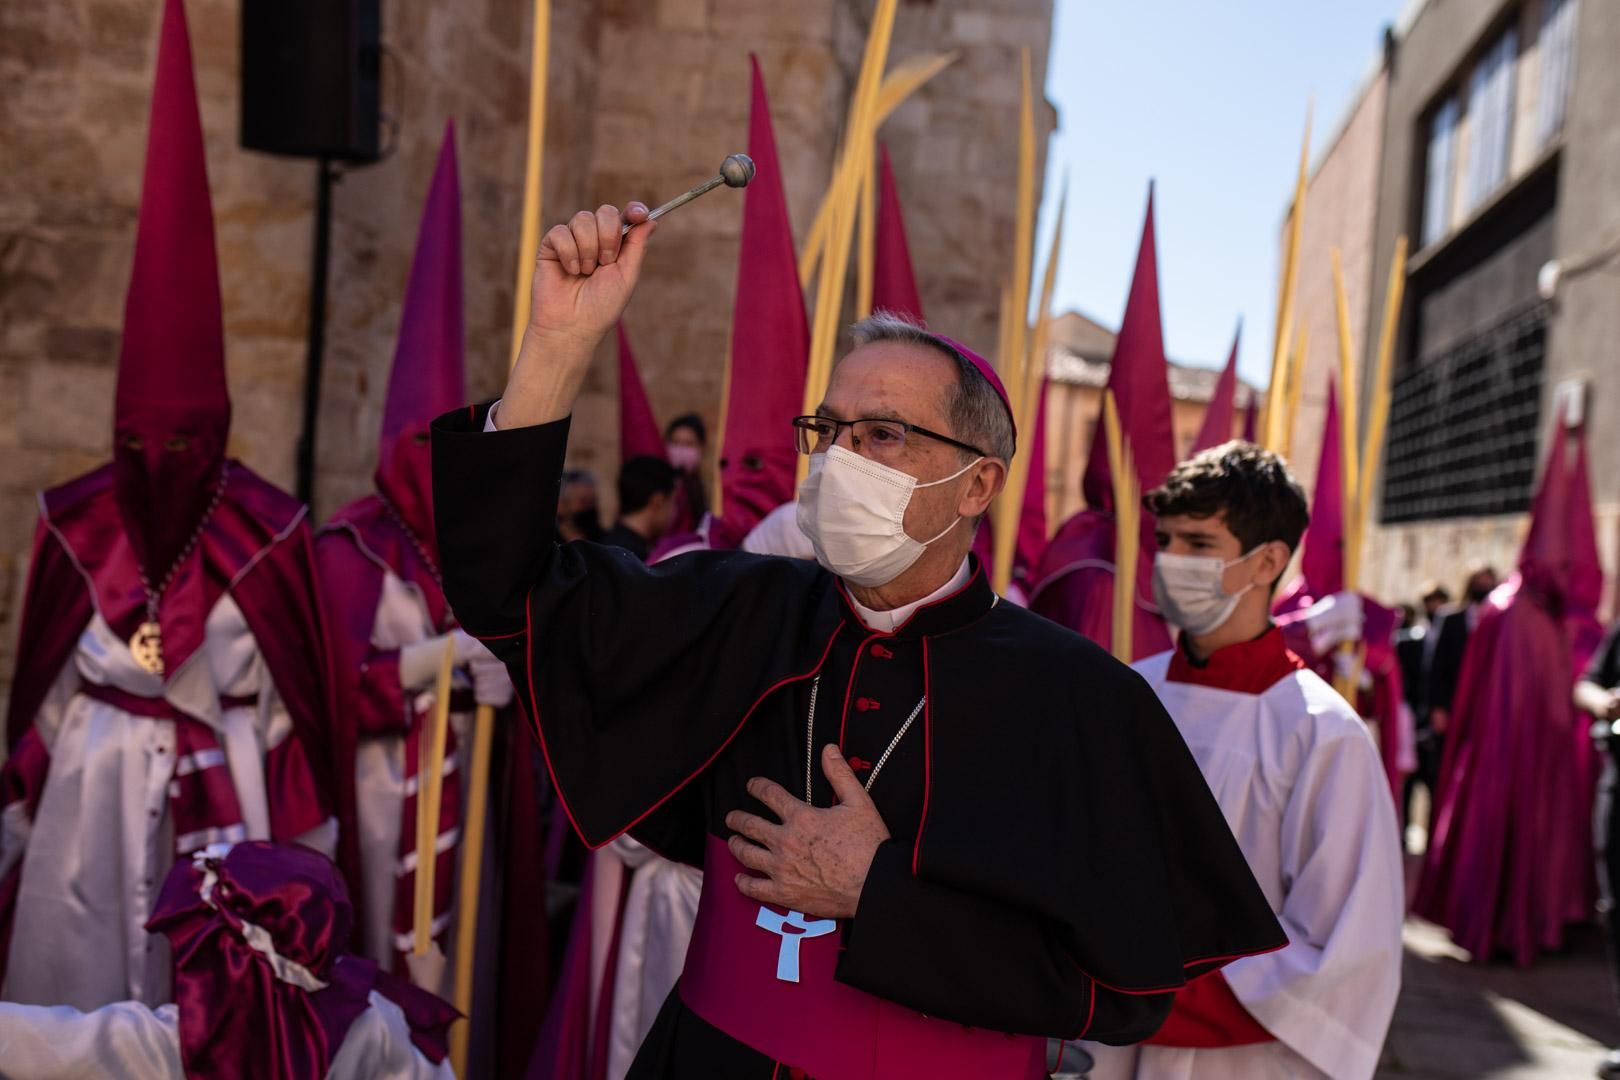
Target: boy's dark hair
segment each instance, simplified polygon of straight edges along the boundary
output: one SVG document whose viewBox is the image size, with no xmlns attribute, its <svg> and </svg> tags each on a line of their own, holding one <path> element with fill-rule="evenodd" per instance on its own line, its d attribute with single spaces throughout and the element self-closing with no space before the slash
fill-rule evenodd
<svg viewBox="0 0 1620 1080">
<path fill-rule="evenodd" d="M 617 486 L 620 516 L 644 510 L 655 494 L 672 494 L 676 483 L 677 473 L 673 466 L 660 458 L 649 456 L 637 456 L 624 463 L 619 473 Z"/>
<path fill-rule="evenodd" d="M 666 425 L 665 433 L 666 440 L 672 437 L 676 430 L 683 428 L 692 431 L 699 443 L 706 446 L 707 442 L 706 433 L 706 425 L 700 416 L 695 413 L 688 413 L 677 416 Z"/>
<path fill-rule="evenodd" d="M 1270 541 L 1283 541 L 1291 551 L 1297 548 L 1310 519 L 1305 495 L 1279 455 L 1243 441 L 1232 441 L 1207 450 L 1176 466 L 1161 485 L 1143 496 L 1143 507 L 1158 517 L 1182 515 L 1198 518 L 1221 516 L 1227 528 L 1237 537 L 1245 553 Z"/>
</svg>

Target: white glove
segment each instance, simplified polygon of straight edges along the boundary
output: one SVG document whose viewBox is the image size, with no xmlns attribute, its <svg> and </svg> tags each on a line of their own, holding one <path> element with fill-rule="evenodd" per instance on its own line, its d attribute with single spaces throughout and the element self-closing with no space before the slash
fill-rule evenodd
<svg viewBox="0 0 1620 1080">
<path fill-rule="evenodd" d="M 454 652 L 454 665 L 463 666 L 476 659 L 485 658 L 493 658 L 489 650 L 477 639 L 460 628 L 455 628 L 446 637 L 453 642 Z"/>
<path fill-rule="evenodd" d="M 515 693 L 505 664 L 496 658 L 485 649 L 485 657 L 476 657 L 470 660 L 469 667 L 473 682 L 474 696 L 477 703 L 499 709 L 510 704 Z"/>
<path fill-rule="evenodd" d="M 1366 668 L 1364 660 L 1354 648 L 1347 650 L 1335 650 L 1332 655 L 1332 665 L 1336 677 L 1341 680 L 1356 679 L 1356 691 L 1370 691 L 1374 686 L 1373 676 Z"/>
<path fill-rule="evenodd" d="M 401 647 L 399 665 L 401 687 L 409 693 L 430 688 L 434 683 L 447 646 L 453 650 L 452 663 L 453 667 L 464 667 L 477 658 L 493 658 L 488 649 L 475 638 L 458 628 L 446 634 L 433 636 Z"/>
<path fill-rule="evenodd" d="M 1342 643 L 1361 641 L 1364 616 L 1362 600 L 1358 593 L 1343 591 L 1324 598 L 1303 613 L 1312 648 L 1318 656 L 1324 655 Z"/>
</svg>

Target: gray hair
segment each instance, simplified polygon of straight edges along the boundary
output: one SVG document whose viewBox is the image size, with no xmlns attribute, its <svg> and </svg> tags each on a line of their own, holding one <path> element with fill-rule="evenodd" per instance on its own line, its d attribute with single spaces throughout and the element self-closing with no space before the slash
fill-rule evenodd
<svg viewBox="0 0 1620 1080">
<path fill-rule="evenodd" d="M 1001 396 L 973 362 L 945 338 L 930 331 L 909 317 L 890 311 L 880 310 L 850 327 L 855 346 L 886 342 L 930 348 L 948 357 L 955 363 L 957 376 L 954 386 L 948 389 L 945 410 L 953 429 L 953 437 L 983 450 L 985 455 L 1010 463 L 1015 453 L 1015 434 L 1009 411 Z"/>
</svg>

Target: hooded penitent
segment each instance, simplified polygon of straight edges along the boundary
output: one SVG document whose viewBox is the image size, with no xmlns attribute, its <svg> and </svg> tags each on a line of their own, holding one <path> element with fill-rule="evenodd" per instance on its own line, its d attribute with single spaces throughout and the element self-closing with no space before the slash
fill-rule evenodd
<svg viewBox="0 0 1620 1080">
<path fill-rule="evenodd" d="M 790 428 L 791 418 L 801 413 L 808 360 L 809 336 L 783 182 L 763 77 L 757 59 L 751 59 L 752 81 L 748 152 L 757 170 L 745 193 L 730 349 L 728 397 L 721 447 L 721 487 L 719 511 L 707 538 L 714 548 L 735 548 L 766 513 L 793 498 L 798 465 Z"/>
<path fill-rule="evenodd" d="M 7 726 L 11 750 L 0 802 L 19 798 L 32 819 L 45 792 L 52 755 L 89 753 L 82 745 L 56 746 L 34 726 L 51 690 L 101 618 L 114 641 L 89 646 L 139 664 L 143 687 L 107 707 L 122 714 L 173 721 L 178 752 L 213 761 L 221 735 L 205 716 L 244 702 L 190 700 L 195 716 L 168 702 L 181 682 L 195 690 L 211 614 L 229 592 L 292 724 L 293 735 L 263 749 L 263 789 L 245 803 L 267 805 L 271 837 L 291 840 L 318 826 L 331 815 L 333 758 L 342 759 L 343 733 L 333 726 L 324 629 L 320 615 L 305 507 L 225 455 L 229 420 L 220 293 L 204 152 L 184 10 L 180 0 L 167 0 L 159 36 L 141 203 L 119 360 L 113 462 L 41 495 Z M 245 811 L 224 772 L 200 764 L 170 785 L 174 845 L 182 855 L 200 836 L 242 829 Z M 72 843 L 107 842 L 83 805 L 55 822 L 60 830 L 78 830 Z M 13 863 L 0 896 L 12 895 L 24 863 Z M 0 904 L 0 944 L 10 931 L 11 911 Z M 78 934 L 65 907 L 55 931 Z M 106 917 L 84 913 L 85 927 L 112 925 Z M 48 939 L 25 926 L 18 933 L 33 942 Z M 353 820 L 339 804 L 340 833 Z M 340 848 L 343 864 L 352 868 L 352 847 Z"/>
<path fill-rule="evenodd" d="M 1456 689 L 1429 844 L 1414 911 L 1450 930 L 1456 942 L 1482 961 L 1502 953 L 1525 965 L 1540 951 L 1559 948 L 1570 913 L 1571 858 L 1590 861 L 1590 850 L 1575 854 L 1564 837 L 1591 808 L 1576 805 L 1569 760 L 1576 719 L 1569 705 L 1574 676 L 1565 614 L 1570 594 L 1570 479 L 1562 424 L 1555 424 L 1545 471 L 1531 509 L 1531 522 L 1516 574 L 1487 599 L 1465 649 Z"/>
<path fill-rule="evenodd" d="M 1170 399 L 1159 302 L 1153 196 L 1150 188 L 1140 247 L 1107 385 L 1116 399 L 1122 431 L 1135 460 L 1140 492 L 1145 493 L 1160 484 L 1175 463 Z M 1114 487 L 1107 453 L 1105 428 L 1099 418 L 1082 482 L 1087 507 L 1059 527 L 1040 560 L 1031 597 L 1032 609 L 1110 648 L 1114 578 Z M 1169 631 L 1151 600 L 1151 571 L 1155 547 L 1152 517 L 1144 513 L 1137 571 L 1133 656 L 1139 658 L 1169 649 Z"/>
<path fill-rule="evenodd" d="M 391 574 L 419 599 L 435 632 L 446 633 L 458 625 L 444 598 L 435 537 L 428 431 L 431 418 L 465 402 L 460 203 L 454 126 L 448 123 L 422 216 L 401 318 L 382 426 L 374 493 L 342 507 L 322 529 L 317 546 L 333 628 L 332 641 L 342 713 L 353 720 L 360 738 L 402 738 L 404 776 L 415 779 L 419 763 L 418 724 L 427 711 L 401 686 L 399 648 L 377 647 L 375 632 L 387 577 Z M 496 1030 L 498 1063 L 523 1060 L 533 1044 L 545 985 L 532 973 L 545 970 L 545 923 L 528 902 L 545 890 L 538 864 L 526 851 L 508 859 L 503 851 L 497 919 L 481 924 L 481 931 L 498 937 L 506 960 Z M 504 797 L 490 811 L 508 850 L 539 839 L 528 739 L 507 740 L 505 724 L 497 726 L 491 789 Z M 435 939 L 448 951 L 451 904 L 460 848 L 453 840 L 461 821 L 460 777 L 451 740 L 439 826 L 442 844 L 436 869 Z M 396 872 L 391 941 L 413 930 L 414 869 Z M 396 807 L 401 821 L 400 851 L 382 854 L 388 865 L 414 866 L 415 783 Z M 351 758 L 344 783 L 352 793 L 357 775 Z M 376 807 L 367 814 L 388 815 L 391 808 Z"/>
<path fill-rule="evenodd" d="M 1335 674 L 1332 651 L 1320 655 L 1313 649 L 1309 626 L 1313 606 L 1343 591 L 1345 545 L 1343 451 L 1336 387 L 1330 380 L 1309 525 L 1303 540 L 1299 576 L 1278 594 L 1272 608 L 1291 648 L 1330 682 Z M 1364 644 L 1362 669 L 1370 679 L 1370 686 L 1353 694 L 1361 715 L 1377 720 L 1380 752 L 1396 806 L 1401 806 L 1405 775 L 1412 770 L 1415 738 L 1412 717 L 1404 700 L 1404 685 L 1394 648 L 1397 613 L 1364 595 L 1359 597 L 1363 619 L 1360 638 Z"/>
</svg>

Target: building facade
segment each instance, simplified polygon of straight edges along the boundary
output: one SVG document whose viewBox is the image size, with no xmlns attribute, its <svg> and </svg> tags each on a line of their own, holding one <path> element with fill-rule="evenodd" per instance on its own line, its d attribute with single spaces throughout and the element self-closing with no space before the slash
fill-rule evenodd
<svg viewBox="0 0 1620 1080">
<path fill-rule="evenodd" d="M 1588 424 L 1600 546 L 1612 582 L 1620 491 L 1620 445 L 1609 434 L 1620 420 L 1620 367 L 1613 355 L 1620 332 L 1620 286 L 1613 269 L 1620 256 L 1620 74 L 1608 59 L 1620 54 L 1620 6 L 1595 0 L 1417 0 L 1390 33 L 1379 71 L 1352 111 L 1347 132 L 1365 115 L 1382 111 L 1382 140 L 1341 141 L 1320 162 L 1313 182 L 1335 172 L 1376 177 L 1369 236 L 1348 219 L 1340 223 L 1340 246 L 1370 250 L 1370 261 L 1354 273 L 1346 255 L 1353 323 L 1360 323 L 1361 401 L 1370 401 L 1378 331 L 1396 238 L 1409 237 L 1404 300 L 1395 343 L 1390 425 L 1363 560 L 1364 588 L 1387 601 L 1411 600 L 1428 580 L 1456 590 L 1469 566 L 1486 562 L 1505 572 L 1515 565 L 1541 460 L 1554 424 Z M 1314 343 L 1319 322 L 1332 327 L 1331 296 L 1308 296 L 1302 286 L 1301 301 Z M 1307 238 L 1311 216 L 1324 208 L 1307 201 Z"/>
<path fill-rule="evenodd" d="M 1307 487 L 1314 489 L 1329 385 L 1339 382 L 1339 340 L 1331 266 L 1332 252 L 1340 252 L 1352 341 L 1363 342 L 1376 333 L 1382 297 L 1375 304 L 1371 295 L 1374 225 L 1378 202 L 1378 170 L 1384 133 L 1388 78 L 1386 59 L 1380 55 L 1348 110 L 1330 133 L 1308 179 L 1300 244 L 1296 299 L 1297 325 L 1305 336 L 1304 382 L 1286 454 L 1296 475 Z"/>
<path fill-rule="evenodd" d="M 0 387 L 0 684 L 8 679 L 38 492 L 108 458 L 116 360 L 139 194 L 160 0 L 73 0 L 68 3 L 7 5 L 0 25 Z M 469 395 L 498 394 L 508 363 L 521 200 L 532 7 L 530 0 L 383 0 L 383 101 L 390 152 L 379 164 L 346 170 L 336 188 L 314 497 L 316 520 L 368 489 L 400 309 L 418 220 L 445 122 L 455 119 L 460 154 Z M 553 0 L 542 217 L 636 197 L 657 204 L 714 172 L 724 155 L 746 147 L 750 51 L 758 56 L 771 98 L 794 230 L 801 241 L 828 179 L 874 4 L 861 0 Z M 935 326 L 968 342 L 994 342 L 1000 292 L 986 267 L 1011 267 L 1020 50 L 1032 50 L 1034 86 L 1044 86 L 1052 0 L 901 0 L 889 61 L 955 50 L 959 57 L 884 125 L 906 211 L 921 292 Z M 279 484 L 292 487 L 304 383 L 315 165 L 246 151 L 238 145 L 239 4 L 232 0 L 187 0 L 219 248 L 229 375 L 235 411 L 230 451 Z M 651 401 L 661 419 L 691 410 L 716 420 L 736 269 L 741 200 L 718 192 L 665 221 L 627 321 Z M 576 410 L 572 457 L 609 480 L 617 468 L 616 367 L 603 355 Z M 1056 117 L 1040 103 L 1038 133 L 1050 133 Z"/>
</svg>

